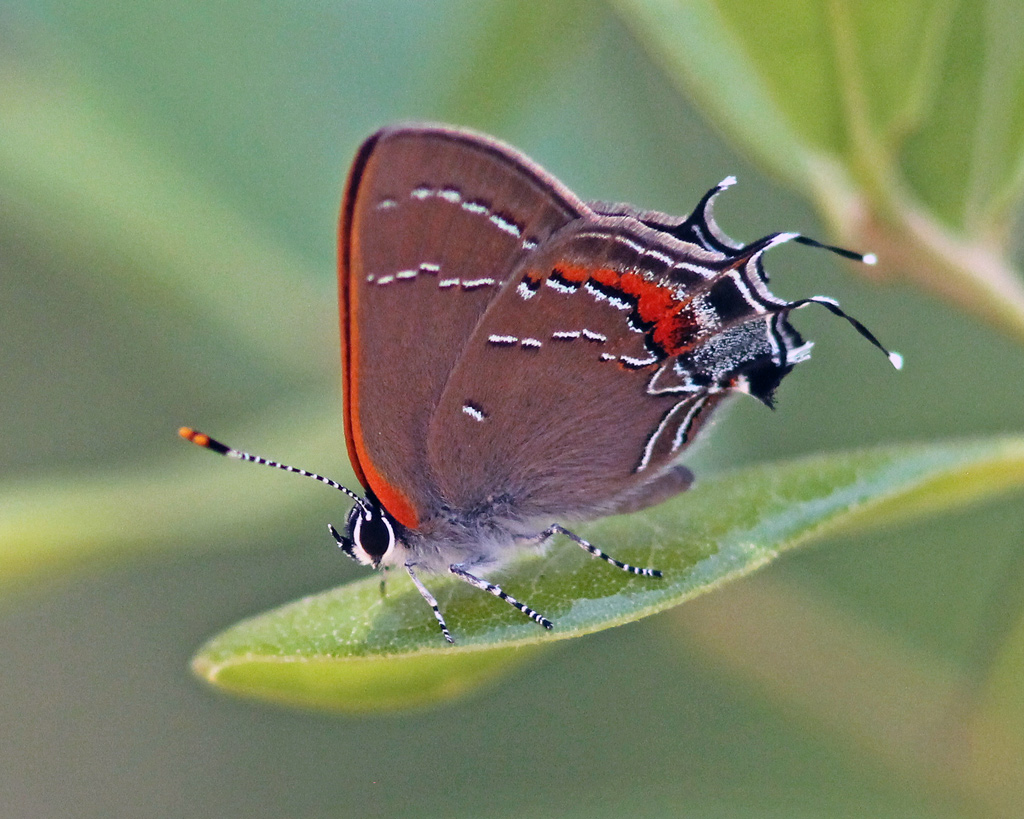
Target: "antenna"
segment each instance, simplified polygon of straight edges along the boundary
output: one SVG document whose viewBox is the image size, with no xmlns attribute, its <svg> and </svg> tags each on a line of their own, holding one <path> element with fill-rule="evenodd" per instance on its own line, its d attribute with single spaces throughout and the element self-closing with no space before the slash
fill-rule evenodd
<svg viewBox="0 0 1024 819">
<path fill-rule="evenodd" d="M 188 441 L 221 455 L 239 460 L 271 467 L 296 474 L 316 480 L 347 495 L 360 507 L 367 519 L 372 513 L 365 500 L 347 488 L 335 481 L 315 473 L 271 460 L 232 448 L 206 434 L 188 427 L 181 427 L 178 432 L 181 437 Z"/>
</svg>

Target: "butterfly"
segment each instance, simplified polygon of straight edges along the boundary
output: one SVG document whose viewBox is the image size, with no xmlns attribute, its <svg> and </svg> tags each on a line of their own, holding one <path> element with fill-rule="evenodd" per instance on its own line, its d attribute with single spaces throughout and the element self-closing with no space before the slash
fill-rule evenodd
<svg viewBox="0 0 1024 819">
<path fill-rule="evenodd" d="M 772 407 L 775 388 L 812 348 L 789 322 L 792 311 L 814 303 L 845 319 L 899 368 L 902 360 L 832 299 L 820 296 L 786 302 L 771 293 L 762 259 L 767 250 L 788 240 L 821 247 L 863 262 L 870 258 L 793 233 L 775 233 L 746 245 L 727 238 L 712 218 L 714 200 L 736 181 L 730 177 L 707 192 L 690 215 L 680 218 L 627 205 L 584 201 L 523 154 L 495 139 L 463 129 L 429 125 L 401 125 L 382 129 L 364 141 L 353 162 L 340 210 L 339 287 L 346 442 L 362 495 L 328 478 L 228 447 L 201 432 L 182 427 L 180 435 L 219 454 L 306 475 L 343 492 L 354 501 L 343 533 L 329 525 L 333 538 L 350 557 L 373 568 L 402 567 L 432 609 L 444 639 L 455 642 L 438 604 L 420 575 L 450 574 L 503 600 L 548 630 L 553 622 L 484 577 L 512 556 L 561 535 L 616 568 L 657 581 L 660 571 L 621 562 L 573 532 L 564 524 L 648 508 L 689 488 L 694 475 L 678 460 L 719 404 L 733 393 L 747 393 Z"/>
</svg>

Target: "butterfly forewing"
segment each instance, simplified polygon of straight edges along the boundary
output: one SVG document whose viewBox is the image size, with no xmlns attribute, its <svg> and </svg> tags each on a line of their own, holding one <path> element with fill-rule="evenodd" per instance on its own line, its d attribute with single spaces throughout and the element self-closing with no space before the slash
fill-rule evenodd
<svg viewBox="0 0 1024 819">
<path fill-rule="evenodd" d="M 352 460 L 363 483 L 404 526 L 415 527 L 437 500 L 426 458 L 427 423 L 450 373 L 486 308 L 494 300 L 520 261 L 557 230 L 589 209 L 569 191 L 516 151 L 490 139 L 462 131 L 427 126 L 386 129 L 366 140 L 352 168 L 342 208 L 339 271 L 346 400 L 346 433 Z"/>
</svg>

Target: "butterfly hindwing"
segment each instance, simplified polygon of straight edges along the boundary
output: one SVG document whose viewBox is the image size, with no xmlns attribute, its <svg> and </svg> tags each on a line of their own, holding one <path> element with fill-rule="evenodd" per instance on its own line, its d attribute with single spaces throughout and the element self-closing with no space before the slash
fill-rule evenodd
<svg viewBox="0 0 1024 819">
<path fill-rule="evenodd" d="M 719 402 L 734 390 L 749 391 L 765 401 L 800 354 L 802 340 L 787 322 L 789 304 L 768 294 L 759 258 L 772 239 L 746 247 L 685 241 L 623 213 L 582 217 L 522 262 L 512 281 L 488 308 L 447 383 L 428 435 L 429 457 L 435 479 L 452 508 L 475 510 L 497 504 L 514 508 L 523 519 L 588 517 L 641 506 L 689 485 L 686 473 L 667 474 Z"/>
</svg>

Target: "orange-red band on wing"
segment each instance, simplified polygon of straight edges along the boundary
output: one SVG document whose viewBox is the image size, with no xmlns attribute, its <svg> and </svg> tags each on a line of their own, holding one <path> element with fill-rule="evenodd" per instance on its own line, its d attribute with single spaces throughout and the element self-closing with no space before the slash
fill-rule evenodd
<svg viewBox="0 0 1024 819">
<path fill-rule="evenodd" d="M 688 308 L 692 300 L 680 300 L 670 288 L 646 278 L 638 272 L 616 270 L 609 268 L 592 268 L 560 262 L 555 269 L 563 279 L 582 284 L 589 280 L 608 287 L 634 299 L 636 304 L 636 314 L 642 322 L 652 327 L 651 340 L 667 355 L 679 355 L 688 349 L 699 326 L 698 318 Z"/>
</svg>

